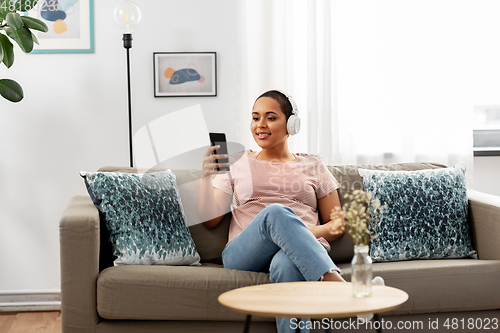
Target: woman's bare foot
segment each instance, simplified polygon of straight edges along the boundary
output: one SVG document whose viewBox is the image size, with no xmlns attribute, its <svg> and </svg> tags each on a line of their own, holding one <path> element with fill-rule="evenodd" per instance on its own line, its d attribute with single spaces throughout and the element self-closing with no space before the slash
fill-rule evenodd
<svg viewBox="0 0 500 333">
<path fill-rule="evenodd" d="M 322 281 L 331 281 L 342 282 L 346 282 L 342 277 L 337 271 L 333 271 L 335 272 L 328 272 L 323 275 L 323 277 Z"/>
</svg>

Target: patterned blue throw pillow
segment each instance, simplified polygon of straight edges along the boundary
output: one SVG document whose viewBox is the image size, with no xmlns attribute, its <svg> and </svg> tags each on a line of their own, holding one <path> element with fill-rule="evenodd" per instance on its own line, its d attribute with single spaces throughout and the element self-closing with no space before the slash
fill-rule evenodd
<svg viewBox="0 0 500 333">
<path fill-rule="evenodd" d="M 387 203 L 387 211 L 380 216 L 380 223 L 377 228 L 376 233 L 378 239 L 371 242 L 370 247 L 370 255 L 374 261 L 395 261 L 415 259 L 427 259 L 477 257 L 477 252 L 472 248 L 467 221 L 468 205 L 465 172 L 465 164 L 461 163 L 452 168 L 412 171 L 381 171 L 362 169 L 358 170 L 363 179 L 365 191 L 373 193 L 373 197 L 378 197 L 382 205 Z"/>
<path fill-rule="evenodd" d="M 198 265 L 200 258 L 187 226 L 185 215 L 177 188 L 175 176 L 171 170 L 157 172 L 142 174 L 117 173 L 113 172 L 80 172 L 86 184 L 90 196 L 103 217 L 110 234 L 110 240 L 113 247 L 113 253 L 117 258 L 113 264 L 117 265 L 132 264 L 155 265 Z"/>
</svg>

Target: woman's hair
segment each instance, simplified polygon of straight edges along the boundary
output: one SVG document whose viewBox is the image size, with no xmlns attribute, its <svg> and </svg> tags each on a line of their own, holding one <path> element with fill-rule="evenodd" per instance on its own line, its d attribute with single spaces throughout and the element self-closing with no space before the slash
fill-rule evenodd
<svg viewBox="0 0 500 333">
<path fill-rule="evenodd" d="M 273 90 L 269 90 L 264 93 L 257 98 L 256 101 L 261 98 L 264 97 L 268 97 L 272 98 L 278 102 L 282 111 L 286 116 L 286 121 L 292 114 L 292 106 L 289 100 L 286 95 L 279 91 Z"/>
</svg>

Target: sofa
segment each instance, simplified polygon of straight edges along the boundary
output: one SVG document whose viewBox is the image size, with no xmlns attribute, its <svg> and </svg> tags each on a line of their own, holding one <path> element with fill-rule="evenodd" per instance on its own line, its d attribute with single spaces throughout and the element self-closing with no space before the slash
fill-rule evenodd
<svg viewBox="0 0 500 333">
<path fill-rule="evenodd" d="M 226 243 L 231 213 L 227 214 L 218 226 L 209 230 L 202 225 L 197 210 L 199 181 L 201 172 L 197 170 L 172 170 L 175 174 L 189 229 L 201 259 L 201 265 L 193 266 L 126 265 L 114 266 L 108 234 L 98 211 L 88 195 L 78 195 L 71 198 L 60 220 L 61 287 L 62 333 L 123 332 L 239 332 L 243 330 L 245 316 L 227 309 L 217 302 L 218 296 L 228 290 L 250 285 L 269 283 L 269 274 L 226 269 L 222 267 L 221 253 Z M 479 258 L 420 260 L 413 260 L 373 263 L 373 275 L 382 277 L 387 285 L 401 289 L 409 293 L 409 300 L 398 308 L 380 315 L 383 323 L 400 332 L 425 331 L 431 328 L 433 332 L 456 331 L 474 332 L 471 327 L 498 327 L 500 314 L 500 198 L 468 189 L 468 225 L 473 246 Z M 350 281 L 350 264 L 353 254 L 353 243 L 348 234 L 331 244 L 330 256 L 343 272 L 345 279 Z M 327 166 L 344 188 L 340 192 L 364 187 L 356 165 Z M 446 166 L 432 163 L 404 163 L 363 167 L 378 170 L 413 170 L 438 169 Z M 276 332 L 274 318 L 253 317 L 250 332 Z M 353 318 L 345 318 L 341 331 L 373 331 L 371 326 L 352 327 Z M 142 172 L 134 168 L 105 167 L 98 171 L 131 172 Z"/>
</svg>

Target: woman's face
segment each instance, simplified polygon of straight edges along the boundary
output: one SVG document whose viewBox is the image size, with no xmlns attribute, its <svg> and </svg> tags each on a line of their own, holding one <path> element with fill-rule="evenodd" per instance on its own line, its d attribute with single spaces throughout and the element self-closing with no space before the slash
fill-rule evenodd
<svg viewBox="0 0 500 333">
<path fill-rule="evenodd" d="M 280 144 L 286 143 L 288 135 L 286 128 L 286 116 L 283 112 L 278 102 L 274 99 L 270 97 L 261 97 L 255 102 L 252 114 L 251 130 L 254 139 L 261 148 L 268 149 Z"/>
</svg>

